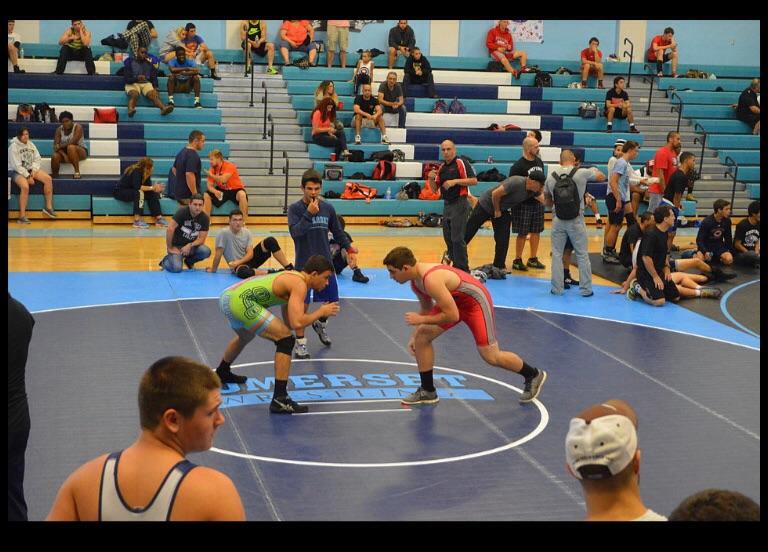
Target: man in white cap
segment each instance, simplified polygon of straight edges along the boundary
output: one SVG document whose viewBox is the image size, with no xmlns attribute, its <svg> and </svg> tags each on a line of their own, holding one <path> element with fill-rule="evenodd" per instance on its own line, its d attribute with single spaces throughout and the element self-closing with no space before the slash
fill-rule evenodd
<svg viewBox="0 0 768 552">
<path fill-rule="evenodd" d="M 570 474 L 580 480 L 586 501 L 587 521 L 666 521 L 665 517 L 645 507 L 639 492 L 639 475 L 641 455 L 637 435 L 637 415 L 630 405 L 620 400 L 610 400 L 604 403 L 591 406 L 572 419 L 565 443 L 567 468 Z"/>
</svg>

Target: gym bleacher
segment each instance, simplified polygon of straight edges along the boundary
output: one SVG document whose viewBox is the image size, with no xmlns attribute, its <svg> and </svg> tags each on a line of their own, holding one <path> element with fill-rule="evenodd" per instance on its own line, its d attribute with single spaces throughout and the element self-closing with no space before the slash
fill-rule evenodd
<svg viewBox="0 0 768 552">
<path fill-rule="evenodd" d="M 430 56 L 437 94 L 448 103 L 456 97 L 467 107 L 464 114 L 431 113 L 435 100 L 427 97 L 423 86 L 411 84 L 405 105 L 408 113 L 405 129 L 387 127 L 391 145 L 381 144 L 379 129 L 363 129 L 361 145 L 353 145 L 351 68 L 324 68 L 324 54 L 320 54 L 317 68 L 283 67 L 282 73 L 313 166 L 322 173 L 333 150 L 312 143 L 310 118 L 316 88 L 322 80 L 333 80 L 344 109 L 339 112 L 350 148 L 363 150 L 366 160 L 375 151 L 400 149 L 406 160 L 396 163 L 396 181 L 354 180 L 378 189 L 378 198 L 370 202 L 328 199 L 342 215 L 415 217 L 419 212 L 442 212 L 442 201 L 383 199 L 388 187 L 393 199 L 402 186 L 414 180 L 423 186 L 422 165 L 440 160 L 439 143 L 446 138 L 455 140 L 459 154 L 472 158 L 476 174 L 494 168 L 504 175 L 521 155 L 526 130 L 539 129 L 543 135 L 540 153 L 547 169 L 558 160 L 561 149 L 570 148 L 587 164 L 606 172 L 616 138 L 634 139 L 644 146 L 646 129 L 639 125 L 641 134 L 629 134 L 626 120 L 615 120 L 613 132 L 607 134 L 601 108 L 596 119 L 582 119 L 578 114 L 579 104 L 589 100 L 601 107 L 606 91 L 596 89 L 592 77 L 588 88 L 568 88 L 568 84 L 579 81 L 577 60 L 529 60 L 529 65 L 551 73 L 562 66 L 574 74 L 552 74 L 552 88 L 533 87 L 534 73 L 525 73 L 517 80 L 507 73 L 486 72 L 487 58 Z M 83 62 L 69 62 L 65 76 L 50 75 L 59 52 L 56 44 L 24 44 L 28 56 L 19 62 L 27 74 L 8 73 L 8 142 L 22 125 L 14 121 L 18 103 L 48 103 L 59 113 L 67 109 L 83 127 L 90 157 L 81 163 L 82 180 L 71 179 L 72 165 L 62 163 L 61 176 L 54 181 L 55 205 L 62 217 L 92 218 L 94 222 L 130 222 L 131 204 L 112 199 L 112 191 L 122 171 L 144 155 L 154 158 L 153 178 L 164 183 L 176 153 L 186 144 L 188 133 L 195 128 L 206 133 L 206 146 L 201 155 L 204 170 L 208 168 L 207 152 L 219 148 L 227 158 L 230 152 L 212 79 L 202 78 L 201 99 L 204 109 L 192 109 L 192 94 L 176 94 L 176 109 L 165 118 L 142 96 L 134 118 L 128 118 L 122 77 L 115 75 L 122 62 L 96 61 L 97 76 L 86 76 Z M 736 119 L 733 105 L 760 67 L 690 66 L 717 75 L 717 79 L 653 78 L 654 89 L 668 93 L 671 107 L 682 101 L 682 124 L 706 139 L 708 171 L 699 182 L 705 183 L 736 171 L 725 164 L 737 163 L 737 191 L 746 190 L 747 199 L 759 198 L 760 164 L 759 136 L 752 136 L 750 127 Z M 43 158 L 43 170 L 49 171 L 53 134 L 58 124 L 31 123 L 31 137 Z M 334 161 L 344 169 L 343 181 L 324 181 L 323 190 L 341 193 L 351 174 L 371 175 L 375 162 Z M 116 106 L 120 123 L 112 125 L 91 123 L 94 107 Z M 615 75 L 627 75 L 629 63 L 605 61 L 606 88 Z M 242 50 L 213 50 L 220 63 L 242 63 Z M 589 186 L 603 214 L 606 185 L 594 183 Z M 29 209 L 32 218 L 42 199 L 40 186 L 31 189 Z M 642 148 L 635 162 L 636 168 L 655 155 L 656 146 Z M 636 62 L 632 67 L 633 82 L 649 76 L 648 67 Z M 683 201 L 683 215 L 696 216 L 696 201 Z M 484 129 L 492 124 L 517 126 L 520 130 L 501 132 Z M 631 90 L 636 115 L 644 110 L 639 91 Z M 163 214 L 172 214 L 177 206 L 171 199 L 162 200 Z M 481 182 L 471 190 L 477 196 L 497 182 Z M 18 198 L 15 194 L 8 203 L 11 217 L 17 216 Z M 166 78 L 159 78 L 161 101 L 167 101 Z M 374 96 L 387 69 L 377 68 Z M 95 60 L 110 49 L 93 46 Z M 734 204 L 734 215 L 746 210 L 746 202 Z M 225 215 L 231 207 L 214 208 L 214 215 Z M 677 71 L 683 76 L 690 67 L 681 64 Z M 685 146 L 698 156 L 701 149 Z M 402 82 L 402 68 L 394 69 Z"/>
</svg>

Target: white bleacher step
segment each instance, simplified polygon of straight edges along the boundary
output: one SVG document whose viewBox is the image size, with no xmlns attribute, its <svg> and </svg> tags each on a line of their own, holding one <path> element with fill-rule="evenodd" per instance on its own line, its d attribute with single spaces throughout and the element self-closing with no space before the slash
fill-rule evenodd
<svg viewBox="0 0 768 552">
<path fill-rule="evenodd" d="M 485 128 L 495 122 L 501 126 L 511 123 L 525 129 L 540 128 L 541 117 L 537 115 L 486 114 L 456 114 L 422 113 L 408 113 L 406 125 L 408 127 L 452 128 L 473 129 Z"/>
<path fill-rule="evenodd" d="M 57 59 L 40 59 L 24 58 L 18 60 L 19 67 L 29 73 L 54 73 L 56 68 L 57 63 Z M 66 66 L 65 70 L 65 74 L 87 74 L 84 61 L 69 61 Z M 110 62 L 102 61 L 94 61 L 96 73 L 102 75 L 110 75 Z"/>
<path fill-rule="evenodd" d="M 269 176 L 268 169 L 268 162 L 266 168 L 257 168 L 239 169 L 239 174 L 244 178 L 255 178 L 270 177 L 278 175 L 284 178 L 283 170 L 282 167 L 274 167 L 274 173 Z M 305 171 L 311 167 L 296 167 L 294 163 L 292 163 L 289 173 L 289 182 L 293 179 L 300 178 Z"/>
</svg>

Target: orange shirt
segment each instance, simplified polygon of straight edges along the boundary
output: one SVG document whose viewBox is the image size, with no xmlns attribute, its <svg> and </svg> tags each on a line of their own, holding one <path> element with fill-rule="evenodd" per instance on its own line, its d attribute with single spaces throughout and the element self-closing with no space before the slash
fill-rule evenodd
<svg viewBox="0 0 768 552">
<path fill-rule="evenodd" d="M 280 28 L 287 31 L 286 38 L 291 41 L 302 44 L 308 35 L 308 30 L 309 20 L 299 20 L 294 23 L 290 21 L 285 21 Z"/>
<path fill-rule="evenodd" d="M 215 183 L 213 179 L 209 175 L 207 178 L 209 184 L 213 184 L 217 189 L 224 190 L 235 190 L 244 189 L 244 185 L 239 176 L 237 168 L 233 163 L 225 160 L 218 169 L 211 168 L 214 174 L 219 175 L 228 174 L 232 175 L 226 183 Z"/>
</svg>

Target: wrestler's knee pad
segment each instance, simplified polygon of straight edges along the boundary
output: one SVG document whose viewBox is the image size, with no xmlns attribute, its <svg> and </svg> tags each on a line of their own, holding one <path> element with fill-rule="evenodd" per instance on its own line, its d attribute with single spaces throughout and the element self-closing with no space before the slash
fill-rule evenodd
<svg viewBox="0 0 768 552">
<path fill-rule="evenodd" d="M 249 278 L 255 275 L 255 270 L 250 267 L 246 265 L 240 265 L 236 270 L 235 274 L 240 278 L 245 279 Z"/>
<path fill-rule="evenodd" d="M 275 341 L 276 352 L 291 356 L 293 351 L 296 339 L 293 335 Z"/>
<path fill-rule="evenodd" d="M 265 249 L 270 252 L 273 253 L 280 251 L 280 247 L 277 241 L 274 237 L 268 237 L 262 241 Z"/>
</svg>

